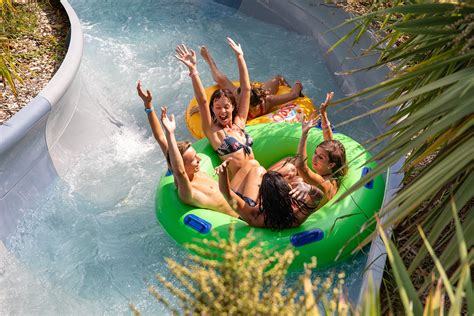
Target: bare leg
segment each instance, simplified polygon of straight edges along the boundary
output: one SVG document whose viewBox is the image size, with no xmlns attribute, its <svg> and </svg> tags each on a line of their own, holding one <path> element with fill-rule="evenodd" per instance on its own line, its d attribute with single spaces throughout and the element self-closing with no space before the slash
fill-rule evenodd
<svg viewBox="0 0 474 316">
<path fill-rule="evenodd" d="M 211 71 L 211 74 L 216 83 L 220 86 L 221 89 L 227 89 L 231 91 L 236 95 L 236 88 L 226 75 L 219 70 L 210 53 L 206 47 L 202 46 L 200 51 L 203 58 L 207 63 L 208 64 Z"/>
<path fill-rule="evenodd" d="M 280 85 L 285 85 L 289 87 L 290 87 L 288 83 L 286 81 L 281 75 L 277 75 L 264 83 L 263 82 L 262 89 L 269 91 L 270 96 L 271 95 L 275 95 L 277 92 Z"/>
<path fill-rule="evenodd" d="M 248 174 L 246 178 L 246 181 L 244 182 L 245 186 L 242 191 L 242 194 L 254 200 L 255 201 L 257 201 L 258 196 L 263 176 L 266 172 L 265 167 L 264 169 L 261 165 L 259 167 L 251 169 Z"/>
<path fill-rule="evenodd" d="M 291 183 L 297 180 L 298 175 L 297 170 L 295 164 L 295 157 L 288 157 L 279 161 L 273 165 L 269 168 L 268 167 L 268 171 L 274 171 L 278 172 L 286 179 L 288 183 Z"/>
<path fill-rule="evenodd" d="M 280 169 L 290 161 L 288 160 L 294 157 L 286 157 L 277 162 L 268 168 L 268 171 L 273 171 L 280 172 Z"/>
<path fill-rule="evenodd" d="M 257 160 L 248 160 L 240 166 L 235 173 L 236 174 L 232 174 L 231 179 L 230 185 L 233 190 L 238 192 L 241 193 L 245 186 L 245 182 L 249 172 L 254 168 L 260 166 Z"/>
<path fill-rule="evenodd" d="M 264 168 L 255 160 L 249 160 L 236 172 L 231 181 L 231 188 L 235 191 L 240 193 L 256 201 L 263 176 L 266 172 L 265 168 Z"/>
</svg>

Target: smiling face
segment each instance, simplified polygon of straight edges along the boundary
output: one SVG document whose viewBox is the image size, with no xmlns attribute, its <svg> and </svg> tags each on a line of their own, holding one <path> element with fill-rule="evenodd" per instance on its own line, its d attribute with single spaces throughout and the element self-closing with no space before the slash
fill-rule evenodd
<svg viewBox="0 0 474 316">
<path fill-rule="evenodd" d="M 332 173 L 332 168 L 336 167 L 335 166 L 335 163 L 331 162 L 330 161 L 328 154 L 325 150 L 319 147 L 317 147 L 313 156 L 312 161 L 312 166 L 315 171 L 320 175 L 323 176 L 328 175 Z"/>
<path fill-rule="evenodd" d="M 184 165 L 186 174 L 191 175 L 195 174 L 195 173 L 199 172 L 200 168 L 200 163 L 201 159 L 197 154 L 196 150 L 192 147 L 189 147 L 182 155 Z"/>
<path fill-rule="evenodd" d="M 228 98 L 224 95 L 221 96 L 221 97 L 214 99 L 212 110 L 216 119 L 218 124 L 222 126 L 226 126 L 232 124 L 234 106 L 233 105 L 230 99 Z"/>
</svg>

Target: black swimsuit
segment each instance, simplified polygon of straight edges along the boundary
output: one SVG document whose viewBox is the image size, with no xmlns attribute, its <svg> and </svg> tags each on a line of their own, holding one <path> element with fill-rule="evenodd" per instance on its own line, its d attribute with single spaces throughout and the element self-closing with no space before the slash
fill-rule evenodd
<svg viewBox="0 0 474 316">
<path fill-rule="evenodd" d="M 251 152 L 251 146 L 253 145 L 253 141 L 252 137 L 241 128 L 236 124 L 242 131 L 244 133 L 245 137 L 245 144 L 243 144 L 238 140 L 234 137 L 227 134 L 224 129 L 225 137 L 221 145 L 217 148 L 216 152 L 221 156 L 227 155 L 235 152 L 243 148 L 246 154 L 250 154 Z"/>
<path fill-rule="evenodd" d="M 251 146 L 253 145 L 253 141 L 252 137 L 236 124 L 242 131 L 245 136 L 245 144 L 243 144 L 238 140 L 234 137 L 227 134 L 224 129 L 225 137 L 221 145 L 217 148 L 216 152 L 221 156 L 227 155 L 238 151 L 243 148 L 246 154 L 251 154 Z M 252 199 L 238 192 L 234 191 L 237 195 L 243 199 L 247 204 L 253 207 L 258 204 Z"/>
</svg>

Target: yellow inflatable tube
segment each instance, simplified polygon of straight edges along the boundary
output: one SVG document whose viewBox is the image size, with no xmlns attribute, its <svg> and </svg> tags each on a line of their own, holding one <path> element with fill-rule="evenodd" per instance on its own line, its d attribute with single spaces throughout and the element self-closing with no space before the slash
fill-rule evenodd
<svg viewBox="0 0 474 316">
<path fill-rule="evenodd" d="M 285 122 L 300 122 L 301 117 L 308 118 L 315 108 L 310 98 L 306 97 L 300 97 L 288 103 L 273 107 L 269 113 L 247 121 L 247 125 L 253 125 L 262 123 Z M 191 115 L 192 109 L 198 106 L 195 96 L 189 104 L 185 114 L 185 119 L 188 129 L 194 138 L 200 139 L 205 137 L 201 127 L 201 118 L 199 112 L 197 112 Z M 218 89 L 219 85 L 213 85 L 205 89 L 207 100 L 209 100 L 214 91 Z M 284 86 L 279 86 L 277 93 L 277 95 L 285 94 L 290 92 L 291 88 Z M 232 82 L 238 87 L 239 82 Z"/>
</svg>

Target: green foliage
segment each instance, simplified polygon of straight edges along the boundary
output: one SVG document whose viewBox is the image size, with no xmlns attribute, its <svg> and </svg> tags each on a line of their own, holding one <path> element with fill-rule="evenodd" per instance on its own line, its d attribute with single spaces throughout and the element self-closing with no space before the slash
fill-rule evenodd
<svg viewBox="0 0 474 316">
<path fill-rule="evenodd" d="M 15 4 L 10 0 L 0 0 L 0 8 L 1 12 L 0 21 L 0 76 L 4 85 L 8 85 L 14 94 L 17 95 L 16 87 L 16 83 L 23 83 L 22 75 L 26 69 L 21 64 L 20 60 L 28 56 L 24 54 L 29 54 L 33 56 L 43 54 L 47 51 L 51 50 L 59 51 L 58 45 L 56 39 L 41 38 L 35 34 L 38 24 L 37 16 L 35 12 L 40 4 L 36 2 L 27 4 Z M 40 42 L 39 49 L 35 51 L 26 53 L 22 54 L 14 54 L 11 49 L 12 41 L 26 36 L 34 37 Z"/>
<path fill-rule="evenodd" d="M 424 303 L 422 303 L 416 290 L 415 290 L 408 271 L 404 265 L 403 261 L 398 252 L 397 248 L 387 236 L 382 225 L 378 221 L 378 231 L 386 247 L 389 261 L 393 269 L 399 293 L 402 299 L 405 315 L 416 315 L 435 316 L 444 314 L 456 316 L 461 314 L 464 305 L 468 315 L 474 314 L 474 298 L 473 294 L 471 274 L 470 270 L 474 260 L 474 249 L 471 248 L 468 253 L 466 241 L 467 231 L 462 228 L 454 202 L 452 202 L 450 213 L 454 220 L 456 237 L 456 251 L 460 254 L 459 275 L 457 281 L 450 280 L 445 269 L 436 255 L 422 228 L 418 225 L 419 236 L 423 241 L 425 246 L 435 263 L 436 269 L 431 276 L 431 280 Z M 364 295 L 364 299 L 361 308 L 362 315 L 381 315 L 377 294 L 373 286 L 369 285 L 368 291 Z M 397 314 L 401 312 L 392 310 L 392 313 Z"/>
<path fill-rule="evenodd" d="M 0 18 L 0 77 L 4 85 L 8 85 L 16 96 L 15 80 L 22 82 L 14 57 L 11 53 L 10 46 L 10 40 L 18 34 L 21 29 L 20 25 L 29 25 L 28 19 L 19 24 L 16 18 L 18 12 L 13 5 L 12 0 L 0 0 L 0 9 L 1 13 Z"/>
<path fill-rule="evenodd" d="M 159 274 L 156 277 L 163 291 L 167 290 L 179 300 L 176 307 L 165 298 L 153 284 L 148 286 L 149 292 L 173 314 L 234 315 L 382 315 L 379 295 L 370 276 L 368 289 L 364 294 L 362 302 L 356 309 L 348 303 L 343 292 L 345 274 L 340 272 L 336 279 L 333 275 L 324 280 L 317 278 L 311 281 L 311 271 L 316 265 L 316 260 L 306 266 L 296 286 L 288 287 L 285 280 L 287 269 L 294 257 L 294 250 L 289 249 L 283 253 L 270 253 L 257 246 L 250 251 L 245 248 L 256 240 L 251 233 L 239 241 L 235 240 L 234 227 L 230 226 L 228 239 L 224 239 L 216 235 L 216 241 L 202 241 L 186 246 L 210 259 L 205 259 L 198 255 L 188 255 L 189 261 L 182 264 L 167 258 L 167 265 L 173 275 L 173 280 L 168 280 Z M 437 274 L 433 273 L 428 293 L 423 304 L 413 285 L 396 247 L 387 236 L 379 220 L 377 229 L 386 247 L 389 261 L 393 268 L 398 290 L 402 298 L 405 314 L 433 316 L 442 315 L 459 315 L 464 304 L 470 316 L 474 311 L 474 299 L 470 271 L 474 258 L 474 249 L 467 249 L 465 238 L 467 233 L 461 225 L 453 202 L 450 213 L 454 220 L 456 236 L 456 248 L 461 258 L 458 282 L 450 281 L 444 268 L 435 254 L 422 229 L 418 227 L 420 236 L 436 264 Z M 134 315 L 140 315 L 140 311 L 131 303 L 130 308 Z M 392 315 L 400 314 L 401 310 L 391 310 Z"/>
<path fill-rule="evenodd" d="M 12 4 L 11 0 L 0 0 L 0 60 L 0 78 L 9 85 L 12 89 L 15 94 L 16 92 L 15 87 L 13 79 L 15 78 L 16 73 L 11 71 L 13 63 L 11 57 L 9 46 L 9 40 L 8 35 L 6 28 L 8 17 L 12 15 L 15 10 Z"/>
<path fill-rule="evenodd" d="M 0 6 L 1 16 L 3 17 L 15 11 L 11 0 L 0 0 Z"/>
<path fill-rule="evenodd" d="M 10 12 L 5 15 L 4 31 L 8 36 L 9 39 L 15 39 L 25 35 L 29 35 L 34 33 L 38 24 L 38 20 L 36 14 L 35 16 L 34 11 L 38 6 L 38 4 L 32 4 L 26 5 L 22 4 L 15 7 Z"/>
<path fill-rule="evenodd" d="M 19 82 L 23 82 L 21 78 L 18 73 L 16 65 L 8 47 L 8 45 L 3 46 L 1 38 L 0 39 L 0 53 L 1 53 L 0 60 L 0 76 L 5 83 L 9 85 L 15 95 L 16 95 L 15 81 L 13 80 L 18 80 Z"/>
<path fill-rule="evenodd" d="M 446 271 L 455 271 L 447 277 L 453 284 L 460 280 L 460 254 L 456 249 L 457 237 L 454 232 L 448 196 L 452 195 L 459 211 L 466 215 L 461 225 L 464 230 L 473 229 L 474 215 L 469 209 L 472 205 L 474 181 L 473 168 L 474 147 L 472 142 L 474 117 L 473 109 L 474 89 L 474 5 L 467 3 L 419 3 L 415 1 L 400 1 L 389 8 L 377 9 L 347 22 L 355 24 L 353 34 L 365 34 L 371 24 L 381 25 L 380 29 L 374 31 L 379 41 L 365 53 L 379 52 L 381 58 L 367 70 L 387 65 L 391 68 L 390 78 L 382 82 L 336 102 L 338 103 L 356 98 L 363 99 L 375 96 L 379 98 L 372 110 L 362 116 L 393 108 L 398 110 L 388 119 L 389 131 L 375 139 L 374 146 L 384 142 L 384 148 L 373 158 L 381 163 L 371 174 L 369 178 L 381 173 L 398 160 L 406 158 L 403 168 L 408 176 L 418 168 L 420 173 L 406 184 L 381 211 L 379 216 L 384 217 L 383 228 L 391 227 L 405 221 L 416 213 L 416 218 L 406 232 L 410 237 L 405 247 L 417 249 L 422 242 L 420 235 L 416 234 L 418 224 L 427 232 L 426 238 L 428 242 L 444 248 L 438 259 Z M 430 258 L 427 248 L 422 247 L 407 269 L 410 278 L 421 264 Z M 472 249 L 474 238 L 472 234 L 467 236 L 465 241 L 468 249 Z M 431 283 L 428 275 L 425 282 L 416 292 L 423 292 Z M 428 158 L 432 161 L 421 168 L 417 165 Z M 353 190 L 363 185 L 368 179 L 364 178 L 363 182 L 356 185 Z M 420 312 L 420 304 L 413 304 L 413 308 Z M 361 37 L 352 37 L 354 44 Z M 415 291 L 411 289 L 407 295 L 412 295 Z"/>
<path fill-rule="evenodd" d="M 189 255 L 189 262 L 183 265 L 167 258 L 167 264 L 175 279 L 172 283 L 161 275 L 157 275 L 158 282 L 179 299 L 179 307 L 174 306 L 165 299 L 153 285 L 149 285 L 149 291 L 154 297 L 174 314 L 245 315 L 295 315 L 310 314 L 347 315 L 353 311 L 343 296 L 344 273 L 340 273 L 337 277 L 331 276 L 324 280 L 317 278 L 311 282 L 311 269 L 316 266 L 316 260 L 305 267 L 305 271 L 296 286 L 288 288 L 285 279 L 287 270 L 295 255 L 293 251 L 289 249 L 283 253 L 270 253 L 257 246 L 249 250 L 245 248 L 255 240 L 251 233 L 245 238 L 239 241 L 235 240 L 234 227 L 231 225 L 228 240 L 216 236 L 217 241 L 204 241 L 200 244 L 187 245 L 192 250 L 212 259 L 206 259 L 198 255 Z M 131 310 L 138 316 L 138 309 L 131 304 Z M 331 299 L 327 297 L 333 287 Z M 220 256 L 223 260 L 214 260 Z"/>
</svg>

